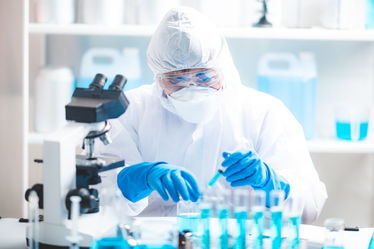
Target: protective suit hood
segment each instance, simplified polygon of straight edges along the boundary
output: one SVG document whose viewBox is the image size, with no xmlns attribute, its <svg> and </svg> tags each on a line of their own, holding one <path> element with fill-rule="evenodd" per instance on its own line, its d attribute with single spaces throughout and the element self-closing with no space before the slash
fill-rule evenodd
<svg viewBox="0 0 374 249">
<path fill-rule="evenodd" d="M 222 72 L 224 80 L 230 76 L 230 82 L 240 83 L 239 75 L 234 65 L 225 39 L 211 21 L 194 9 L 185 7 L 174 8 L 167 12 L 165 16 L 157 28 L 149 44 L 147 54 L 149 66 L 155 75 L 180 70 L 194 68 L 217 68 Z"/>
</svg>

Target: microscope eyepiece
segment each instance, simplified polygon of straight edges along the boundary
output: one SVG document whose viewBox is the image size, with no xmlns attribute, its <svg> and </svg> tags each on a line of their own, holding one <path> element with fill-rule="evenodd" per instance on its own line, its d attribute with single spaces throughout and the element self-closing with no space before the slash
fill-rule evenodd
<svg viewBox="0 0 374 249">
<path fill-rule="evenodd" d="M 97 74 L 96 74 L 92 82 L 89 86 L 89 89 L 103 89 L 103 88 L 107 81 L 107 77 L 104 75 L 100 73 L 99 73 Z"/>
<path fill-rule="evenodd" d="M 122 91 L 127 81 L 127 78 L 122 75 L 118 74 L 117 74 L 109 87 L 109 90 L 120 91 Z"/>
</svg>

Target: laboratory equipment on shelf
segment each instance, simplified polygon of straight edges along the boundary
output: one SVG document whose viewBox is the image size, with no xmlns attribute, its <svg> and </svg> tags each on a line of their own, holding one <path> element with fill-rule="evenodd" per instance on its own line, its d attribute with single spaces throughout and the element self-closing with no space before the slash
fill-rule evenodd
<svg viewBox="0 0 374 249">
<path fill-rule="evenodd" d="M 100 0 L 81 0 L 78 9 L 78 18 L 80 22 L 88 24 L 111 25 L 119 25 L 124 23 L 125 0 L 108 0 L 104 1 Z"/>
<path fill-rule="evenodd" d="M 95 139 L 99 138 L 105 145 L 111 142 L 109 135 L 110 126 L 109 119 L 117 118 L 125 112 L 129 103 L 122 90 L 126 82 L 125 76 L 117 75 L 107 90 L 102 90 L 108 79 L 103 74 L 97 74 L 88 88 L 76 88 L 71 101 L 66 107 L 66 118 L 69 122 L 66 126 L 45 138 L 43 142 L 43 184 L 38 193 L 38 198 L 43 199 L 42 206 L 45 220 L 40 223 L 39 244 L 45 247 L 59 246 L 68 248 L 70 244 L 66 237 L 71 233 L 66 221 L 72 217 L 72 206 L 70 196 L 78 196 L 82 199 L 80 208 L 79 225 L 80 246 L 89 247 L 94 236 L 91 225 L 104 215 L 100 210 L 100 205 L 99 191 L 91 186 L 103 182 L 100 175 L 104 172 L 108 175 L 110 170 L 124 166 L 124 160 L 110 157 L 97 156 L 94 152 Z M 116 232 L 116 223 L 109 218 L 106 223 L 101 225 L 103 230 Z M 77 147 L 83 144 L 85 154 L 76 155 Z M 29 199 L 30 191 L 26 191 L 26 199 Z"/>
<path fill-rule="evenodd" d="M 335 110 L 336 138 L 343 140 L 358 141 L 363 140 L 367 137 L 368 133 L 369 121 L 369 115 L 370 111 L 368 107 L 339 106 Z"/>
<path fill-rule="evenodd" d="M 72 70 L 66 67 L 58 67 L 49 65 L 41 68 L 35 80 L 35 100 L 34 129 L 38 132 L 52 132 L 62 127 L 66 124 L 65 115 L 65 105 L 69 103 L 74 90 L 74 76 Z"/>
<path fill-rule="evenodd" d="M 258 22 L 253 25 L 255 27 L 263 27 L 261 28 L 268 27 L 272 27 L 272 23 L 269 22 L 266 16 L 267 16 L 268 12 L 268 0 L 260 0 L 260 1 L 262 4 L 262 15 Z"/>
<path fill-rule="evenodd" d="M 29 195 L 29 217 L 28 238 L 28 244 L 31 249 L 38 249 L 39 247 L 39 207 L 38 202 L 39 204 L 39 199 L 36 192 L 32 190 Z"/>
<path fill-rule="evenodd" d="M 275 190 L 274 190 L 270 192 L 270 233 L 272 249 L 280 249 L 282 244 L 282 238 L 283 216 L 283 207 L 285 195 L 283 191 Z"/>
<path fill-rule="evenodd" d="M 325 220 L 324 224 L 326 231 L 325 239 L 324 241 L 323 248 L 321 249 L 344 249 L 344 241 L 343 232 L 344 220 L 339 218 L 330 218 L 326 220 Z"/>
<path fill-rule="evenodd" d="M 313 54 L 308 52 L 303 52 L 297 57 L 291 53 L 268 53 L 261 57 L 258 66 L 257 84 L 258 90 L 269 94 L 281 100 L 291 112 L 303 127 L 306 139 L 312 139 L 315 131 L 316 93 L 317 77 L 316 62 Z"/>
<path fill-rule="evenodd" d="M 76 0 L 66 0 L 62 1 L 58 0 L 36 0 L 34 2 L 35 6 L 36 22 L 40 23 L 57 24 L 72 24 L 75 20 L 75 8 Z"/>
<path fill-rule="evenodd" d="M 252 220 L 251 235 L 251 239 L 252 249 L 262 249 L 263 247 L 263 239 L 265 227 L 265 213 L 266 209 L 265 205 L 266 201 L 266 195 L 265 191 L 259 190 L 254 190 L 250 196 L 251 202 L 251 216 Z"/>
<path fill-rule="evenodd" d="M 99 47 L 94 47 L 86 51 L 83 55 L 81 62 L 78 84 L 79 87 L 87 87 L 91 82 L 92 76 L 93 78 L 98 70 L 108 77 L 108 81 L 112 81 L 114 78 L 117 72 L 122 72 L 126 75 L 127 83 L 124 90 L 128 90 L 139 87 L 142 84 L 139 51 L 137 48 L 133 47 L 124 48 L 122 53 L 118 50 L 113 48 Z M 104 88 L 105 89 L 109 88 L 107 84 Z"/>
</svg>

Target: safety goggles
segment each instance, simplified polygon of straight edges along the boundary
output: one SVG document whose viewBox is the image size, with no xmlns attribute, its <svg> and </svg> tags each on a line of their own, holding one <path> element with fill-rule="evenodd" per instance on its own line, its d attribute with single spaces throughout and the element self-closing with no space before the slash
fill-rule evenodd
<svg viewBox="0 0 374 249">
<path fill-rule="evenodd" d="M 218 71 L 214 69 L 191 69 L 187 71 L 182 70 L 177 72 L 161 74 L 157 77 L 159 81 L 161 86 L 165 89 L 169 90 L 169 92 L 174 92 L 186 87 L 194 86 L 207 87 L 212 87 L 218 89 L 221 87 L 221 80 L 220 75 Z"/>
</svg>

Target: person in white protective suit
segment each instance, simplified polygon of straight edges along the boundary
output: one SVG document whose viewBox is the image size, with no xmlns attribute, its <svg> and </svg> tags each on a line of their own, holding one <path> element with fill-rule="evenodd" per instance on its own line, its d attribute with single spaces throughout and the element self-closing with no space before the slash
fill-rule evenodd
<svg viewBox="0 0 374 249">
<path fill-rule="evenodd" d="M 327 197 L 325 186 L 320 180 L 311 160 L 300 124 L 280 101 L 266 94 L 243 86 L 230 54 L 226 41 L 210 21 L 194 9 L 180 6 L 169 11 L 158 26 L 150 42 L 147 53 L 149 65 L 155 76 L 155 83 L 126 92 L 130 104 L 127 112 L 117 119 L 112 133 L 113 143 L 105 147 L 101 153 L 115 155 L 125 159 L 128 165 L 118 174 L 117 182 L 132 215 L 147 216 L 176 216 L 176 204 L 180 199 L 196 201 L 218 169 L 225 167 L 225 172 L 213 188 L 228 189 L 239 187 L 248 189 L 248 194 L 255 189 L 265 190 L 268 195 L 271 190 L 284 190 L 286 200 L 291 198 L 304 201 L 303 223 L 313 222 L 319 214 Z"/>
</svg>

